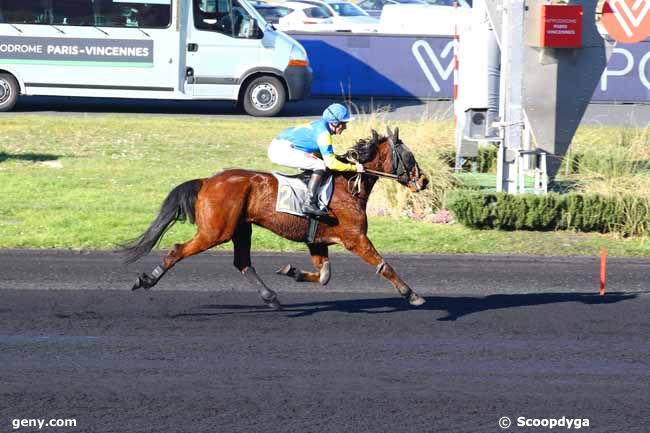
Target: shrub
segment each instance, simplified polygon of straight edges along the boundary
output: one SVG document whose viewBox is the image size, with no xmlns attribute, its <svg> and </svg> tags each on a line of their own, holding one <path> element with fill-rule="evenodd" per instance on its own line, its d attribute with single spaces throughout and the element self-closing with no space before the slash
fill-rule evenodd
<svg viewBox="0 0 650 433">
<path fill-rule="evenodd" d="M 650 231 L 650 201 L 632 196 L 614 197 L 606 197 L 594 194 L 572 194 L 562 195 L 551 193 L 547 195 L 511 195 L 503 193 L 483 193 L 458 190 L 450 196 L 448 203 L 457 220 L 469 227 L 484 229 L 523 230 L 543 231 L 565 229 L 587 232 L 616 232 L 625 236 L 645 234 Z"/>
<path fill-rule="evenodd" d="M 474 168 L 477 173 L 495 173 L 497 166 L 497 158 L 498 148 L 493 145 L 479 147 L 477 157 L 468 158 L 467 157 L 462 169 L 469 170 Z M 456 150 L 450 149 L 441 153 L 440 157 L 446 162 L 451 169 L 455 167 Z M 474 167 L 472 167 L 473 163 L 475 163 Z"/>
<path fill-rule="evenodd" d="M 480 147 L 478 152 L 477 161 L 478 165 L 477 170 L 480 173 L 492 173 L 496 172 L 497 164 L 497 160 L 498 148 L 492 144 L 488 146 Z"/>
</svg>

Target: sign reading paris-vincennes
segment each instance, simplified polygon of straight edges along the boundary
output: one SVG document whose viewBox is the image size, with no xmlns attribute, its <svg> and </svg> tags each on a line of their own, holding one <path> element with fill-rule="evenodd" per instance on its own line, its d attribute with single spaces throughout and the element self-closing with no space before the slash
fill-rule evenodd
<svg viewBox="0 0 650 433">
<path fill-rule="evenodd" d="M 43 63 L 86 64 L 117 63 L 126 66 L 132 66 L 149 67 L 153 65 L 153 40 L 115 39 L 91 39 L 69 38 L 31 37 L 3 37 L 0 41 L 0 58 L 6 63 Z"/>
</svg>

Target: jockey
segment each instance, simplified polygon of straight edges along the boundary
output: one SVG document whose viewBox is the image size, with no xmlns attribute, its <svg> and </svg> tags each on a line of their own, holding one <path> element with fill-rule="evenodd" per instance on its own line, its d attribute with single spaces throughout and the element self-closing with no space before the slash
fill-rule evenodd
<svg viewBox="0 0 650 433">
<path fill-rule="evenodd" d="M 327 211 L 320 209 L 318 205 L 318 190 L 327 169 L 335 171 L 349 171 L 364 172 L 363 164 L 350 164 L 339 161 L 334 154 L 332 143 L 332 134 L 340 135 L 347 128 L 347 122 L 352 121 L 349 111 L 344 105 L 336 103 L 326 108 L 321 118 L 307 125 L 284 129 L 271 143 L 268 150 L 268 157 L 273 163 L 312 172 L 308 187 L 308 201 L 303 204 L 302 211 L 306 214 L 316 217 L 321 217 L 327 215 Z"/>
</svg>

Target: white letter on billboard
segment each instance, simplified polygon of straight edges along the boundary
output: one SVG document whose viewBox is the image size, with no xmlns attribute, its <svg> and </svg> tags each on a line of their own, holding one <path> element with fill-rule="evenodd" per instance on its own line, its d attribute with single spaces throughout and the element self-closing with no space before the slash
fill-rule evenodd
<svg viewBox="0 0 650 433">
<path fill-rule="evenodd" d="M 642 58 L 639 63 L 639 78 L 642 84 L 648 89 L 650 89 L 650 83 L 647 78 L 645 71 L 646 64 L 650 58 L 650 52 L 647 52 Z"/>
<path fill-rule="evenodd" d="M 601 76 L 601 91 L 606 92 L 608 87 L 608 76 L 623 76 L 629 73 L 632 69 L 634 64 L 634 60 L 632 54 L 628 50 L 621 48 L 613 48 L 612 56 L 617 53 L 622 54 L 627 58 L 627 64 L 623 70 L 613 71 L 606 67 Z M 611 62 L 611 56 L 608 63 L 609 65 Z"/>
<path fill-rule="evenodd" d="M 418 40 L 412 46 L 412 52 L 416 60 L 435 92 L 440 92 L 441 89 L 422 55 L 421 51 L 424 50 L 440 76 L 443 80 L 447 80 L 453 71 L 453 54 L 447 67 L 448 68 L 443 68 L 438 58 L 433 51 L 430 45 L 426 41 Z M 441 52 L 440 57 L 445 59 L 453 49 L 453 41 L 450 41 Z"/>
</svg>

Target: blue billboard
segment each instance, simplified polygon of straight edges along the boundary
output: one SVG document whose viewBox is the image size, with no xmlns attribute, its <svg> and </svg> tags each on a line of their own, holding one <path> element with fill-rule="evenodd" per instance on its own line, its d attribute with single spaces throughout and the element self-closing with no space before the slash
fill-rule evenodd
<svg viewBox="0 0 650 433">
<path fill-rule="evenodd" d="M 396 97 L 426 99 L 451 99 L 453 94 L 453 41 L 451 37 L 439 36 L 384 35 L 366 35 L 301 33 L 293 35 L 307 50 L 314 76 L 311 92 L 312 96 Z M 607 67 L 592 98 L 593 102 L 650 102 L 650 40 L 634 44 L 620 44 L 615 47 Z"/>
<path fill-rule="evenodd" d="M 403 97 L 429 99 L 449 99 L 453 91 L 453 43 L 450 37 L 434 37 L 327 34 L 302 34 L 293 35 L 307 50 L 311 66 L 314 72 L 311 94 L 315 96 L 330 95 L 388 97 Z"/>
<path fill-rule="evenodd" d="M 598 86 L 591 101 L 618 102 L 650 102 L 650 68 L 648 64 L 650 57 L 650 41 L 644 41 L 634 44 L 618 44 L 613 50 L 606 69 L 602 75 Z"/>
</svg>

